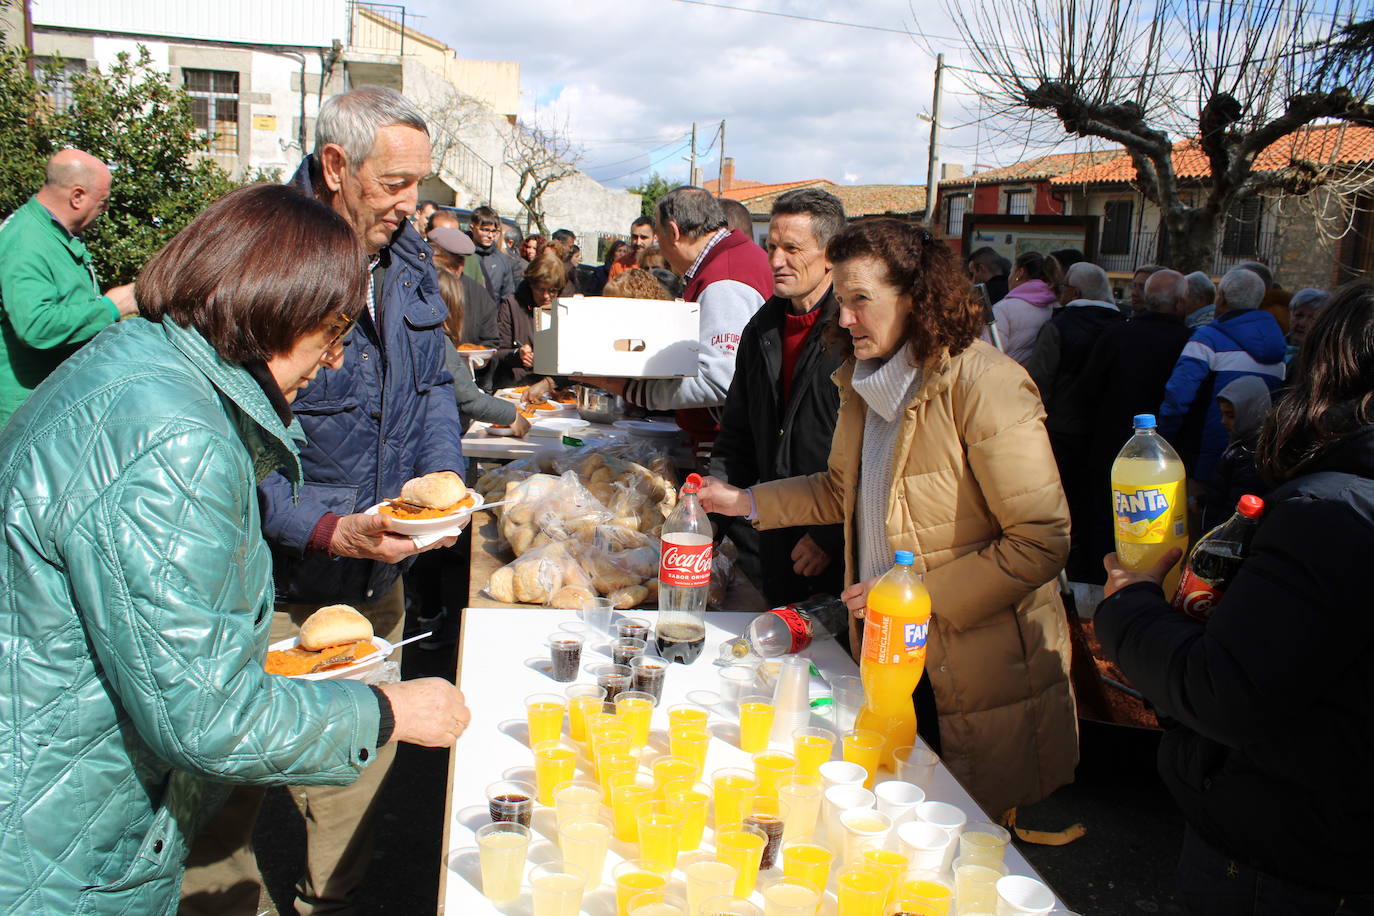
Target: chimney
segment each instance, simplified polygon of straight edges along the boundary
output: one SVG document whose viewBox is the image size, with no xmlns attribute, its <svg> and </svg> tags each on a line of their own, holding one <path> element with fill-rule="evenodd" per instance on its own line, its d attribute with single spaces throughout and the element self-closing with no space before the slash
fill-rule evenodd
<svg viewBox="0 0 1374 916">
<path fill-rule="evenodd" d="M 722 168 L 721 186 L 718 190 L 718 193 L 723 193 L 732 188 L 734 179 L 734 159 L 731 157 L 725 157 Z"/>
<path fill-rule="evenodd" d="M 942 171 L 941 178 L 942 180 L 963 178 L 965 173 L 963 164 L 942 164 Z"/>
</svg>

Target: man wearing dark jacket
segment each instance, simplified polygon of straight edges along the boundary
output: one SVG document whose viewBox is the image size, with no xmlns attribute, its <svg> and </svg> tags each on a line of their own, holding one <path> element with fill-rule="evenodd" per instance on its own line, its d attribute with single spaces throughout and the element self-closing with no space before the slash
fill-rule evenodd
<svg viewBox="0 0 1374 916">
<path fill-rule="evenodd" d="M 843 360 L 825 338 L 839 310 L 831 290 L 830 265 L 825 256 L 826 243 L 846 225 L 841 202 L 826 191 L 807 188 L 784 193 L 773 205 L 767 245 L 775 292 L 745 326 L 736 357 L 736 365 L 710 466 L 711 474 L 739 487 L 825 470 L 838 409 L 838 390 L 829 378 Z M 757 539 L 762 591 L 770 605 L 779 605 L 820 593 L 838 595 L 843 585 L 843 533 L 840 524 L 755 532 L 746 522 L 734 521 L 729 533 L 745 553 Z"/>
<path fill-rule="evenodd" d="M 367 87 L 332 97 L 320 108 L 314 153 L 304 160 L 292 183 L 331 206 L 352 225 L 368 258 L 369 284 L 366 306 L 344 341 L 343 366 L 322 371 L 291 405 L 308 438 L 299 452 L 305 480 L 298 490 L 278 471 L 259 486 L 263 530 L 273 552 L 277 604 L 272 631 L 274 640 L 295 635 L 301 622 L 322 605 L 347 602 L 370 619 L 376 635 L 395 642 L 403 631 L 404 603 L 401 575 L 418 550 L 413 539 L 389 533 L 381 516 L 363 514 L 368 507 L 397 494 L 408 479 L 436 471 L 466 471 L 459 445 L 461 428 L 445 357 L 443 324 L 449 313 L 439 294 L 431 251 L 408 220 L 416 205 L 418 184 L 431 170 L 428 130 L 423 115 L 395 90 Z M 306 873 L 296 885 L 297 905 L 313 912 L 352 911 L 351 898 L 370 862 L 373 801 L 395 756 L 394 743 L 380 748 L 356 782 L 348 786 L 303 788 L 307 829 Z M 250 843 L 262 789 L 239 788 L 193 846 L 183 887 L 182 913 L 256 914 L 260 880 Z M 447 537 L 426 549 L 450 546 L 457 538 Z"/>
<path fill-rule="evenodd" d="M 514 268 L 509 258 L 500 250 L 499 243 L 503 227 L 498 214 L 491 207 L 481 206 L 473 210 L 469 234 L 474 242 L 483 280 L 490 295 L 495 302 L 500 302 L 504 297 L 513 293 L 517 284 Z"/>
<path fill-rule="evenodd" d="M 1084 582 L 1100 584 L 1106 580 L 1100 559 L 1113 550 L 1114 539 L 1110 495 L 1110 468 L 1118 452 L 1132 434 L 1132 418 L 1137 414 L 1155 412 L 1179 355 L 1191 335 L 1178 302 L 1176 285 L 1162 282 L 1151 287 L 1153 294 L 1143 301 L 1146 309 L 1128 321 L 1114 323 L 1101 334 L 1075 384 L 1080 394 L 1090 435 L 1086 448 L 1087 526 L 1081 551 L 1097 568 L 1074 568 Z M 1080 530 L 1075 525 L 1074 538 L 1077 542 Z"/>
</svg>

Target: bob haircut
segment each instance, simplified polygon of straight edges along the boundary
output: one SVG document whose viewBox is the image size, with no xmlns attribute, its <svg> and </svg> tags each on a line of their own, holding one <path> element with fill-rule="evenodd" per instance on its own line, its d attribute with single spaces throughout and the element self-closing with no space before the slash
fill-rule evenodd
<svg viewBox="0 0 1374 916">
<path fill-rule="evenodd" d="M 298 341 L 341 314 L 352 319 L 364 305 L 367 284 L 364 256 L 357 237 L 345 220 L 324 204 L 285 185 L 259 184 L 232 191 L 201 212 L 147 263 L 136 279 L 139 314 L 158 323 L 166 318 L 200 333 L 224 361 L 235 363 L 261 362 L 290 352 Z"/>
<path fill-rule="evenodd" d="M 525 279 L 531 286 L 536 283 L 555 290 L 560 290 L 567 284 L 567 272 L 564 265 L 555 252 L 546 249 L 536 256 L 526 269 L 524 275 Z"/>
<path fill-rule="evenodd" d="M 903 336 L 910 358 L 917 365 L 946 348 L 952 356 L 964 351 L 983 329 L 983 310 L 974 298 L 962 266 L 945 243 L 933 237 L 923 226 L 893 218 L 861 219 L 842 230 L 827 244 L 827 257 L 833 265 L 866 258 L 881 262 L 886 268 L 888 282 L 913 301 Z M 837 324 L 828 333 L 846 358 L 854 355 L 851 335 Z"/>
<path fill-rule="evenodd" d="M 624 271 L 615 279 L 608 282 L 603 291 L 604 296 L 612 297 L 642 299 L 671 300 L 673 297 L 668 289 L 648 271 L 642 268 L 634 267 Z"/>
</svg>

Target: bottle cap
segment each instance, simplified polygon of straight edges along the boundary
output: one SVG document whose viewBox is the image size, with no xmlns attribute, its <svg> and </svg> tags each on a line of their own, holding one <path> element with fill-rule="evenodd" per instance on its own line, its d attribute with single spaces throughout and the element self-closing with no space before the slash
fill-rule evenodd
<svg viewBox="0 0 1374 916">
<path fill-rule="evenodd" d="M 1237 512 L 1245 518 L 1254 519 L 1259 518 L 1262 514 L 1264 510 L 1264 501 L 1259 497 L 1247 494 L 1242 496 L 1239 501 L 1237 507 Z"/>
<path fill-rule="evenodd" d="M 1156 419 L 1154 415 L 1150 414 L 1141 414 L 1133 416 L 1133 427 L 1136 429 L 1152 429 L 1156 428 Z"/>
<path fill-rule="evenodd" d="M 914 565 L 914 552 L 907 550 L 897 550 L 894 555 L 894 563 L 897 565 Z"/>
<path fill-rule="evenodd" d="M 684 492 L 691 493 L 695 493 L 699 491 L 703 483 L 702 477 L 696 473 L 690 473 L 687 477 L 683 488 Z"/>
</svg>

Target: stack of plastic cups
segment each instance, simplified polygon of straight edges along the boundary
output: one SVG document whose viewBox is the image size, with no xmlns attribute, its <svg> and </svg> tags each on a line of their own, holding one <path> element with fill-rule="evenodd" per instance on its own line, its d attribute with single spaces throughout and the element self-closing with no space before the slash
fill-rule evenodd
<svg viewBox="0 0 1374 916">
<path fill-rule="evenodd" d="M 772 728 L 770 734 L 770 744 L 791 748 L 793 732 L 807 726 L 810 720 L 809 683 L 810 660 L 799 656 L 787 656 L 782 661 L 773 700 L 774 711 Z"/>
</svg>

